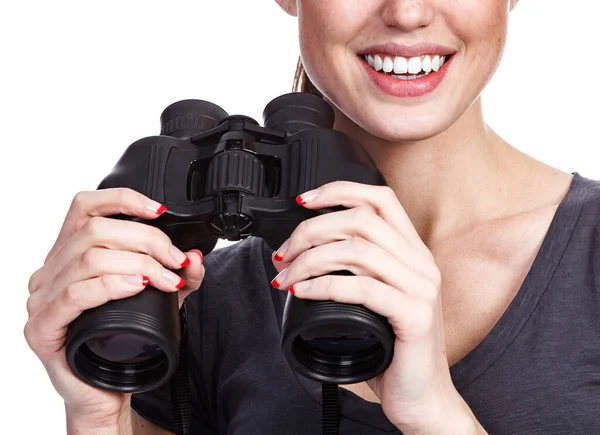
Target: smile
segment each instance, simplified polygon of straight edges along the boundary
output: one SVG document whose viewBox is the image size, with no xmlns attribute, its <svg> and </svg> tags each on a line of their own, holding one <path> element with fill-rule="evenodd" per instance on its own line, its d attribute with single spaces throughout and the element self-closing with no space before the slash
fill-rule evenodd
<svg viewBox="0 0 600 435">
<path fill-rule="evenodd" d="M 428 75 L 432 72 L 437 72 L 444 64 L 450 56 L 438 55 L 425 55 L 417 57 L 412 57 L 408 58 L 399 56 L 394 56 L 374 54 L 369 54 L 361 56 L 375 71 L 384 73 L 399 80 L 412 80 L 424 77 Z"/>
<path fill-rule="evenodd" d="M 397 53 L 405 56 L 400 56 L 384 51 L 373 49 L 359 54 L 356 58 L 369 79 L 380 91 L 393 97 L 408 98 L 423 97 L 435 91 L 443 81 L 454 62 L 455 55 L 445 49 L 446 53 L 437 53 L 433 51 L 425 50 L 421 48 L 421 53 L 430 53 L 421 55 L 408 53 Z"/>
</svg>

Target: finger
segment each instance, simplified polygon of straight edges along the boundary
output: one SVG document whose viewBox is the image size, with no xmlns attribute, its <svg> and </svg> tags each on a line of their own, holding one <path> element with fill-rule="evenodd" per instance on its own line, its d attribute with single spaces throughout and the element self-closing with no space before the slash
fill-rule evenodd
<svg viewBox="0 0 600 435">
<path fill-rule="evenodd" d="M 53 257 L 57 250 L 93 216 L 110 216 L 120 214 L 135 216 L 145 219 L 155 219 L 167 210 L 159 203 L 129 188 L 113 188 L 81 192 L 75 195 L 62 227 L 55 243 L 47 256 L 46 261 Z"/>
<path fill-rule="evenodd" d="M 200 250 L 194 249 L 188 252 L 187 255 L 190 261 L 189 265 L 182 269 L 180 275 L 186 282 L 185 286 L 180 289 L 178 293 L 179 303 L 180 307 L 186 297 L 191 293 L 199 289 L 200 286 L 205 275 L 205 269 L 203 263 L 203 256 Z"/>
<path fill-rule="evenodd" d="M 416 301 L 407 295 L 388 285 L 369 277 L 363 276 L 356 277 L 331 275 L 327 275 L 299 283 L 293 286 L 293 294 L 299 298 L 315 300 L 330 300 L 341 303 L 361 305 L 387 318 L 394 331 L 395 335 L 400 339 L 420 337 L 426 337 L 436 327 L 440 327 L 436 312 L 439 312 L 439 299 L 428 301 Z"/>
<path fill-rule="evenodd" d="M 325 214 L 301 222 L 290 236 L 276 252 L 277 260 L 290 263 L 301 253 L 319 245 L 352 238 L 362 238 L 383 249 L 400 261 L 410 259 L 414 269 L 426 276 L 432 265 L 429 256 L 423 256 L 421 250 L 416 251 L 403 235 L 395 230 L 389 223 L 373 212 L 371 207 L 359 206 L 358 207 L 338 212 Z"/>
<path fill-rule="evenodd" d="M 73 283 L 46 303 L 43 307 L 32 315 L 26 324 L 24 333 L 28 343 L 34 352 L 40 356 L 44 355 L 48 356 L 57 352 L 64 344 L 67 326 L 85 310 L 102 305 L 111 300 L 122 299 L 136 294 L 143 290 L 146 286 L 143 275 L 105 275 L 100 277 Z"/>
<path fill-rule="evenodd" d="M 314 190 L 301 194 L 297 200 L 306 208 L 313 209 L 336 206 L 343 206 L 349 208 L 361 206 L 369 206 L 398 232 L 402 234 L 411 242 L 418 245 L 424 245 L 416 230 L 392 189 L 387 186 L 376 186 L 346 181 L 335 181 L 324 185 Z"/>
<path fill-rule="evenodd" d="M 30 317 L 37 313 L 43 306 L 48 298 L 44 296 L 43 292 L 37 292 L 30 295 L 27 300 L 26 305 L 27 312 L 29 317 Z"/>
<path fill-rule="evenodd" d="M 46 264 L 42 279 L 47 282 L 52 282 L 56 274 L 74 259 L 92 247 L 98 247 L 124 251 L 136 252 L 150 255 L 166 267 L 176 270 L 187 264 L 187 257 L 183 252 L 173 245 L 168 236 L 158 228 L 138 222 L 126 221 L 103 217 L 93 217 L 66 242 Z"/>
<path fill-rule="evenodd" d="M 422 288 L 430 287 L 431 283 L 404 263 L 400 262 L 384 250 L 363 239 L 353 238 L 347 240 L 321 245 L 303 253 L 286 269 L 278 274 L 271 284 L 276 288 L 284 289 L 289 288 L 292 284 L 335 271 L 347 270 L 356 275 L 371 277 L 401 291 L 411 297 L 417 298 L 422 296 Z"/>
<path fill-rule="evenodd" d="M 149 284 L 160 290 L 169 292 L 181 289 L 185 284 L 184 280 L 178 275 L 172 271 L 167 269 L 155 259 L 147 255 L 124 251 L 119 251 L 101 248 L 91 248 L 58 273 L 54 281 L 53 285 L 57 293 L 75 282 L 111 274 L 128 275 L 141 275 L 149 277 Z"/>
<path fill-rule="evenodd" d="M 283 261 L 279 261 L 274 257 L 277 253 L 277 251 L 276 251 L 272 253 L 272 256 L 271 261 L 275 268 L 278 273 L 287 268 L 291 263 Z"/>
</svg>

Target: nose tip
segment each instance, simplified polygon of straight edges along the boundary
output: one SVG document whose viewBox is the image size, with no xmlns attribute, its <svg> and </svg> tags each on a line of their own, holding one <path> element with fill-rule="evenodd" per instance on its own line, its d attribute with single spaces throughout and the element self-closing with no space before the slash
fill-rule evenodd
<svg viewBox="0 0 600 435">
<path fill-rule="evenodd" d="M 386 0 L 383 5 L 381 14 L 385 24 L 391 27 L 395 27 L 407 32 L 428 25 L 431 21 L 433 17 L 433 9 L 430 0 Z"/>
</svg>

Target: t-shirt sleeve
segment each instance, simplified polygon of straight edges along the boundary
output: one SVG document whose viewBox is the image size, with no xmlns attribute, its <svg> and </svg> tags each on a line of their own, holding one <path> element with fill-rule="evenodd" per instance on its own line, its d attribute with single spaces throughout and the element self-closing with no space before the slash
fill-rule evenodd
<svg viewBox="0 0 600 435">
<path fill-rule="evenodd" d="M 186 298 L 188 340 L 186 346 L 188 365 L 191 374 L 190 393 L 190 433 L 196 435 L 218 435 L 211 420 L 205 392 L 206 390 L 202 384 L 200 363 L 202 343 L 199 323 L 194 315 L 198 311 L 199 297 L 203 287 Z M 142 417 L 156 425 L 175 434 L 174 421 L 171 404 L 171 383 L 167 382 L 158 388 L 147 392 L 132 395 L 131 408 Z"/>
</svg>

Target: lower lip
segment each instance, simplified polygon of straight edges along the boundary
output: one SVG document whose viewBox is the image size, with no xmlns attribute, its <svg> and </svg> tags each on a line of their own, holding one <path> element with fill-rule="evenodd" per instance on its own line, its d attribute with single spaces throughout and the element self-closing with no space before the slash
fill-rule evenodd
<svg viewBox="0 0 600 435">
<path fill-rule="evenodd" d="M 385 93 L 392 96 L 403 98 L 412 98 L 424 96 L 434 91 L 442 81 L 445 76 L 454 57 L 454 56 L 447 60 L 437 72 L 432 72 L 426 76 L 418 79 L 408 80 L 397 79 L 380 72 L 375 71 L 360 55 L 358 59 L 369 76 L 378 87 Z"/>
</svg>

